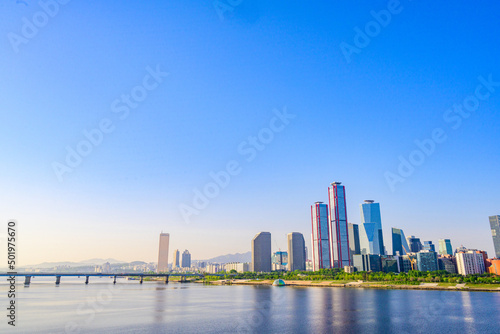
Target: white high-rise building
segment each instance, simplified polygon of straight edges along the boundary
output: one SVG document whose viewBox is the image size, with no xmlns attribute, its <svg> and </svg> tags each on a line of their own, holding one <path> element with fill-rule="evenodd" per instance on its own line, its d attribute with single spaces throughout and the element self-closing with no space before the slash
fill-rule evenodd
<svg viewBox="0 0 500 334">
<path fill-rule="evenodd" d="M 158 262 L 157 273 L 169 271 L 168 270 L 168 260 L 169 238 L 169 233 L 162 233 L 160 234 L 159 245 L 159 249 Z"/>
<path fill-rule="evenodd" d="M 474 250 L 468 250 L 464 252 L 458 252 L 456 255 L 457 267 L 458 273 L 462 275 L 477 274 L 481 274 L 485 272 L 485 266 L 484 261 L 483 254 Z"/>
</svg>

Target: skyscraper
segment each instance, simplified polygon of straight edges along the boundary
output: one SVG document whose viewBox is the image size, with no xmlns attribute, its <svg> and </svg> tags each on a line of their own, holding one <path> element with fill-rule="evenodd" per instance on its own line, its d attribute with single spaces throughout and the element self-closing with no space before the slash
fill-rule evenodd
<svg viewBox="0 0 500 334">
<path fill-rule="evenodd" d="M 380 204 L 376 203 L 372 200 L 365 200 L 363 204 L 360 204 L 361 214 L 361 220 L 362 220 L 360 232 L 360 245 L 362 254 L 374 254 L 385 255 L 383 239 L 381 219 L 380 208 Z"/>
<path fill-rule="evenodd" d="M 442 255 L 453 255 L 453 251 L 450 239 L 441 239 L 437 242 L 439 242 L 439 254 Z"/>
<path fill-rule="evenodd" d="M 348 223 L 349 244 L 350 247 L 351 263 L 353 259 L 353 255 L 361 254 L 359 236 L 359 225 L 355 224 Z"/>
<path fill-rule="evenodd" d="M 352 264 L 351 261 L 347 220 L 345 191 L 345 187 L 341 185 L 341 182 L 333 182 L 328 189 L 329 197 L 329 205 L 330 209 L 329 212 L 330 252 L 331 256 L 330 259 L 332 268 L 343 268 Z"/>
<path fill-rule="evenodd" d="M 297 232 L 292 232 L 287 235 L 288 247 L 288 269 L 291 271 L 300 270 L 305 271 L 306 253 L 305 242 L 304 238 L 302 234 Z"/>
<path fill-rule="evenodd" d="M 311 207 L 312 235 L 313 266 L 313 271 L 316 271 L 320 269 L 327 269 L 331 268 L 330 240 L 330 236 L 328 218 L 328 206 L 322 202 L 316 202 Z"/>
<path fill-rule="evenodd" d="M 496 258 L 500 258 L 500 215 L 496 215 L 494 216 L 490 216 L 489 218 L 492 235 L 494 245 L 495 253 Z"/>
<path fill-rule="evenodd" d="M 267 232 L 259 232 L 253 239 L 251 244 L 252 252 L 252 272 L 271 272 L 271 233 Z"/>
<path fill-rule="evenodd" d="M 180 253 L 178 249 L 177 249 L 174 251 L 174 255 L 173 266 L 171 267 L 176 268 L 180 267 L 179 259 L 180 257 Z"/>
<path fill-rule="evenodd" d="M 190 268 L 191 266 L 191 255 L 188 250 L 185 250 L 182 255 L 181 263 L 181 267 L 184 268 Z"/>
<path fill-rule="evenodd" d="M 397 251 L 401 255 L 406 255 L 410 248 L 409 247 L 403 231 L 402 229 L 392 228 L 392 241 L 393 255 L 397 255 Z"/>
<path fill-rule="evenodd" d="M 160 234 L 159 243 L 159 249 L 158 262 L 157 273 L 169 271 L 168 270 L 168 259 L 169 237 L 169 233 L 162 233 Z"/>
<path fill-rule="evenodd" d="M 418 238 L 414 236 L 409 236 L 411 237 L 407 237 L 408 244 L 410 249 L 410 252 L 412 252 L 416 253 L 423 249 L 422 245 L 420 241 L 420 238 Z"/>
<path fill-rule="evenodd" d="M 428 250 L 434 252 L 435 252 L 435 245 L 431 242 L 433 241 L 424 241 L 423 246 L 423 250 Z"/>
</svg>

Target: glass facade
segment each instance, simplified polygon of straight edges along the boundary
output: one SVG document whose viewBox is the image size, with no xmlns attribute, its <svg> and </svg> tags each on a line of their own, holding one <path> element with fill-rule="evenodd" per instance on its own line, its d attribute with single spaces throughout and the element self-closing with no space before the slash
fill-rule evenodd
<svg viewBox="0 0 500 334">
<path fill-rule="evenodd" d="M 392 235 L 393 255 L 397 255 L 397 252 L 399 252 L 399 255 L 406 255 L 409 249 L 409 247 L 403 231 L 402 229 L 392 228 Z"/>
<path fill-rule="evenodd" d="M 490 216 L 489 218 L 492 235 L 494 245 L 495 253 L 496 258 L 500 258 L 500 215 L 495 215 L 497 216 Z"/>
<path fill-rule="evenodd" d="M 411 236 L 407 238 L 407 239 L 410 250 L 410 252 L 416 253 L 422 250 L 423 248 L 419 238 L 418 238 L 414 236 Z"/>
<path fill-rule="evenodd" d="M 453 250 L 450 239 L 440 239 L 439 242 L 439 254 L 444 255 L 453 255 Z"/>
<path fill-rule="evenodd" d="M 353 255 L 357 254 L 361 254 L 360 248 L 359 235 L 359 227 L 357 224 L 353 224 L 349 223 L 348 225 L 349 243 L 350 246 L 351 262 L 352 260 Z"/>
<path fill-rule="evenodd" d="M 317 202 L 311 206 L 312 234 L 313 260 L 313 270 L 316 271 L 320 269 L 327 269 L 331 268 L 330 240 L 330 236 L 328 220 L 328 205 L 321 202 Z"/>
<path fill-rule="evenodd" d="M 360 205 L 361 212 L 360 245 L 362 254 L 374 254 L 385 255 L 382 231 L 380 204 L 372 201 L 364 201 L 366 202 Z"/>
<path fill-rule="evenodd" d="M 417 253 L 417 267 L 419 271 L 437 271 L 439 267 L 438 266 L 437 256 L 436 252 L 430 251 L 421 251 Z"/>
<path fill-rule="evenodd" d="M 334 182 L 328 189 L 329 196 L 330 212 L 329 212 L 331 248 L 330 252 L 333 256 L 331 258 L 331 266 L 334 268 L 344 268 L 344 266 L 351 266 L 351 261 L 347 217 L 346 208 L 345 187 L 339 182 Z"/>
<path fill-rule="evenodd" d="M 353 258 L 353 265 L 356 269 L 358 271 L 371 271 L 375 272 L 382 271 L 382 266 L 381 257 L 380 255 L 370 254 L 360 254 L 358 255 L 354 255 Z"/>
<path fill-rule="evenodd" d="M 423 250 L 427 250 L 435 252 L 435 245 L 431 242 L 433 241 L 424 241 L 423 246 Z"/>
</svg>

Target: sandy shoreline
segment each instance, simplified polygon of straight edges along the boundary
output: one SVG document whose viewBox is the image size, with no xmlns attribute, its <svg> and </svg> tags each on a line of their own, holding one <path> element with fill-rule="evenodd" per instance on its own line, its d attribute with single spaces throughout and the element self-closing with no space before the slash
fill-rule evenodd
<svg viewBox="0 0 500 334">
<path fill-rule="evenodd" d="M 290 280 L 285 280 L 286 286 L 309 287 L 357 288 L 368 289 L 395 289 L 418 290 L 466 291 L 500 292 L 500 287 L 493 286 L 492 288 L 478 287 L 470 287 L 465 284 L 457 284 L 453 286 L 439 286 L 438 283 L 423 283 L 420 285 L 405 285 L 385 284 L 377 282 L 355 282 L 339 283 L 335 281 L 322 281 L 318 282 L 314 281 Z M 209 284 L 222 285 L 272 285 L 274 280 L 240 280 L 236 279 L 232 280 L 225 280 L 213 281 Z"/>
</svg>

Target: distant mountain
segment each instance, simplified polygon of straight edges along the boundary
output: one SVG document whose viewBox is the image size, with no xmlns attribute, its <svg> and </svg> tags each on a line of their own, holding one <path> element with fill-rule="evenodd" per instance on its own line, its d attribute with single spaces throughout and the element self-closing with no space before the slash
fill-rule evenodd
<svg viewBox="0 0 500 334">
<path fill-rule="evenodd" d="M 106 259 L 95 258 L 93 259 L 85 260 L 77 262 L 45 262 L 40 264 L 23 266 L 23 267 L 30 268 L 40 269 L 45 268 L 52 268 L 58 266 L 66 266 L 73 267 L 90 266 L 101 265 L 107 262 L 111 264 L 126 263 L 125 261 L 119 261 L 115 259 L 110 258 Z"/>
<path fill-rule="evenodd" d="M 251 262 L 251 251 L 244 253 L 228 254 L 215 257 L 210 259 L 204 260 L 202 261 L 217 263 L 241 262 Z"/>
</svg>

